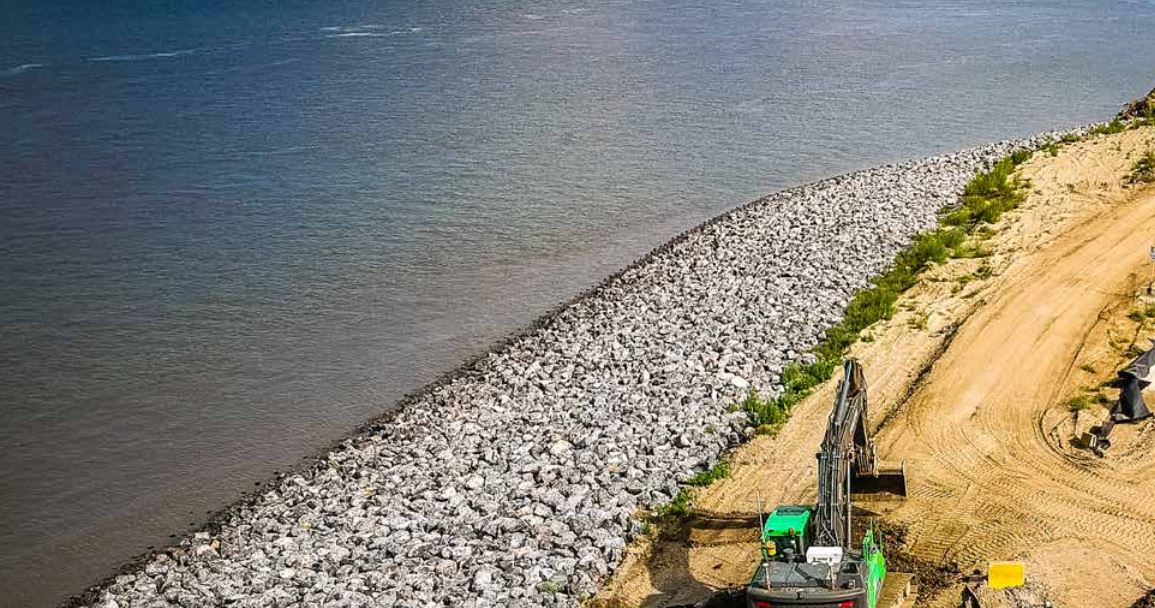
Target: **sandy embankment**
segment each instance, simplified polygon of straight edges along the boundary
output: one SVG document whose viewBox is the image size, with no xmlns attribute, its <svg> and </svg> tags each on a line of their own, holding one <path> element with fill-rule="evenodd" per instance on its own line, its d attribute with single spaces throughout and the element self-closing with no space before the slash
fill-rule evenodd
<svg viewBox="0 0 1155 608">
<path fill-rule="evenodd" d="M 1066 146 L 1055 156 L 1039 152 L 1020 172 L 1032 182 L 1026 202 L 999 222 L 985 243 L 991 257 L 952 261 L 932 270 L 900 302 L 900 314 L 868 331 L 873 341 L 856 344 L 852 353 L 865 364 L 881 457 L 908 463 L 910 496 L 904 503 L 864 503 L 890 525 L 907 528 L 906 545 L 895 549 L 922 564 L 925 585 L 919 606 L 952 607 L 958 589 L 931 571 L 975 568 L 989 559 L 1023 559 L 1028 563 L 1030 586 L 1022 596 L 1048 597 L 1057 607 L 1128 607 L 1155 584 L 1155 457 L 1150 423 L 1117 431 L 1115 448 L 1102 460 L 1072 448 L 1070 438 L 1104 413 L 1100 406 L 1073 416 L 1067 403 L 1074 396 L 1091 393 L 1127 359 L 1126 349 L 1151 331 L 1126 317 L 1135 305 L 1134 291 L 1147 276 L 1147 253 L 1155 233 L 1155 187 L 1126 187 L 1123 181 L 1140 154 L 1155 147 L 1155 128 L 1147 127 Z M 669 606 L 696 602 L 715 590 L 744 585 L 756 563 L 757 513 L 762 505 L 814 501 L 814 457 L 832 400 L 833 381 L 801 403 L 779 437 L 758 437 L 733 453 L 732 475 L 698 493 L 698 514 L 685 526 L 632 548 L 622 568 L 598 598 L 608 606 Z"/>
</svg>

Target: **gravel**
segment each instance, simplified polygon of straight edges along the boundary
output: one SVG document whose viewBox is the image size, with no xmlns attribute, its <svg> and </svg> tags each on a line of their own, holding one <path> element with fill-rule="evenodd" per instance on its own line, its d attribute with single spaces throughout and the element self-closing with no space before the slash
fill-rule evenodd
<svg viewBox="0 0 1155 608">
<path fill-rule="evenodd" d="M 204 606 L 573 606 L 596 590 L 622 559 L 628 541 L 639 532 L 638 510 L 670 501 L 682 481 L 712 465 L 725 450 L 745 440 L 752 431 L 745 414 L 728 410 L 753 387 L 770 396 L 780 392 L 779 371 L 816 344 L 825 328 L 837 322 L 852 295 L 886 267 L 916 233 L 934 227 L 938 210 L 955 203 L 963 186 L 979 170 L 1019 147 L 1037 145 L 1054 133 L 839 176 L 774 194 L 735 210 L 682 235 L 516 339 L 418 396 L 393 416 L 347 440 L 309 468 L 271 483 L 265 493 L 231 508 L 215 525 L 140 563 L 86 595 L 79 605 L 99 607 Z"/>
</svg>

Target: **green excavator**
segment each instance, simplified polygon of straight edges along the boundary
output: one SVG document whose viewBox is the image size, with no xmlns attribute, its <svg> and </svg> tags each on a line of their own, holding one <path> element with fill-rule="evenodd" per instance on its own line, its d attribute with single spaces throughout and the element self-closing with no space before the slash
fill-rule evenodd
<svg viewBox="0 0 1155 608">
<path fill-rule="evenodd" d="M 872 521 L 858 542 L 853 537 L 851 493 L 885 492 L 899 496 L 906 496 L 905 466 L 883 467 L 877 460 L 873 438 L 868 434 L 866 384 L 861 365 L 855 359 L 844 362 L 844 374 L 818 457 L 818 499 L 814 506 L 780 505 L 766 517 L 762 527 L 762 560 L 746 590 L 747 608 L 876 608 L 888 572 L 879 533 Z"/>
</svg>

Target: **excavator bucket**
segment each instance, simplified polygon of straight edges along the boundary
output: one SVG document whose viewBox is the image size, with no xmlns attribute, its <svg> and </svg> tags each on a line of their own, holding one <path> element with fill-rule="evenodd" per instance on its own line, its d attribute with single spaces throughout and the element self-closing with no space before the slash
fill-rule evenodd
<svg viewBox="0 0 1155 608">
<path fill-rule="evenodd" d="M 903 498 L 907 496 L 907 483 L 905 461 L 897 465 L 878 464 L 873 473 L 861 474 L 855 474 L 851 480 L 852 495 L 871 495 L 886 494 L 896 497 Z"/>
</svg>

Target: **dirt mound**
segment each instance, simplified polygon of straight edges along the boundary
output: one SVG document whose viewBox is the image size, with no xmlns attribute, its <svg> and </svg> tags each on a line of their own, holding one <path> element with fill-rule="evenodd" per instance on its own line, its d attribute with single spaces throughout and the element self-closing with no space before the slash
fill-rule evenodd
<svg viewBox="0 0 1155 608">
<path fill-rule="evenodd" d="M 887 565 L 888 571 L 913 573 L 920 593 L 927 594 L 939 593 L 956 584 L 963 573 L 956 562 L 935 563 L 911 553 L 909 544 L 907 542 L 908 526 L 893 522 L 881 522 L 879 527 L 886 550 Z"/>
</svg>

